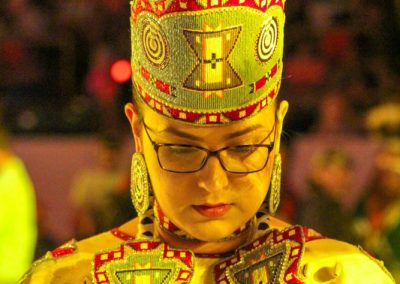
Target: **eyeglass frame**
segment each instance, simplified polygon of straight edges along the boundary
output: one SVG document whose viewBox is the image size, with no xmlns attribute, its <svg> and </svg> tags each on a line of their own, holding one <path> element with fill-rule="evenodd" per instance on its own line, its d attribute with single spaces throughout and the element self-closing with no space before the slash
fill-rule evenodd
<svg viewBox="0 0 400 284">
<path fill-rule="evenodd" d="M 215 156 L 218 160 L 221 166 L 226 172 L 236 174 L 246 174 L 255 173 L 261 171 L 265 168 L 268 163 L 270 155 L 274 147 L 275 140 L 268 144 L 261 144 L 270 137 L 274 130 L 276 122 L 274 123 L 273 127 L 266 137 L 258 144 L 245 144 L 232 146 L 228 146 L 221 148 L 217 150 L 210 150 L 200 146 L 184 144 L 162 143 L 157 143 L 153 140 L 148 132 L 149 127 L 145 123 L 143 119 L 142 123 L 146 133 L 156 153 L 159 165 L 163 170 L 174 173 L 194 173 L 200 171 L 204 168 L 208 161 L 211 156 Z M 228 170 L 222 161 L 219 153 L 230 148 L 253 147 L 264 147 L 268 149 L 268 155 L 266 160 L 264 164 L 260 169 L 252 171 L 246 172 L 237 172 Z M 160 160 L 159 153 L 159 148 L 165 146 L 177 146 L 181 147 L 194 148 L 202 151 L 207 153 L 207 155 L 204 159 L 201 165 L 198 169 L 190 171 L 176 171 L 165 168 L 162 164 Z"/>
</svg>

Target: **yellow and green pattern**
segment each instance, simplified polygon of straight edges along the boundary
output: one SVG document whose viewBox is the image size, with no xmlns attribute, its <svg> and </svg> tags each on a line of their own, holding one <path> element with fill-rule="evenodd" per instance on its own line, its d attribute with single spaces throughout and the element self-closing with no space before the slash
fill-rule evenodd
<svg viewBox="0 0 400 284">
<path fill-rule="evenodd" d="M 131 23 L 133 80 L 139 95 L 151 108 L 169 117 L 190 123 L 205 125 L 229 123 L 247 118 L 268 106 L 276 96 L 279 90 L 282 71 L 283 35 L 285 17 L 283 0 L 171 0 L 165 1 L 137 0 L 131 2 Z"/>
</svg>

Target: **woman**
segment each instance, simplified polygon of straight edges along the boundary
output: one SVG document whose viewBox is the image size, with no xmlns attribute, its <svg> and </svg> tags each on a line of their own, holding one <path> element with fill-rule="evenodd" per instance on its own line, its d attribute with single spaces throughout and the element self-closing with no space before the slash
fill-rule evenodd
<svg viewBox="0 0 400 284">
<path fill-rule="evenodd" d="M 323 283 L 394 283 L 383 266 L 361 250 L 348 244 L 324 238 L 312 230 L 298 226 L 291 226 L 271 217 L 279 203 L 281 163 L 279 151 L 283 122 L 288 106 L 287 102 L 276 103 L 275 98 L 280 86 L 282 67 L 284 5 L 283 1 L 229 1 L 177 0 L 160 2 L 138 0 L 132 2 L 131 11 L 133 79 L 136 91 L 133 102 L 125 106 L 125 110 L 134 134 L 136 150 L 132 160 L 132 196 L 139 218 L 111 231 L 77 243 L 72 242 L 50 253 L 36 264 L 23 283 L 176 283 Z"/>
</svg>

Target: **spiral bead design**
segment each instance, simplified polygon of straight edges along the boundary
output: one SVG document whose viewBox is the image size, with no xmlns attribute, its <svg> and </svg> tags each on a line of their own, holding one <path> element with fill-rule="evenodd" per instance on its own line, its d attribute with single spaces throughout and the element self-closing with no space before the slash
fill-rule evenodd
<svg viewBox="0 0 400 284">
<path fill-rule="evenodd" d="M 167 40 L 165 35 L 158 24 L 154 22 L 150 21 L 145 21 L 142 32 L 142 39 L 143 49 L 147 58 L 150 62 L 150 63 L 156 67 L 160 67 L 161 68 L 165 66 L 168 60 L 168 49 L 169 51 Z"/>
<path fill-rule="evenodd" d="M 262 30 L 259 37 L 257 47 L 257 51 L 259 59 L 263 62 L 268 61 L 272 56 L 275 50 L 278 40 L 278 27 L 277 23 L 275 19 L 271 17 L 263 26 Z"/>
</svg>

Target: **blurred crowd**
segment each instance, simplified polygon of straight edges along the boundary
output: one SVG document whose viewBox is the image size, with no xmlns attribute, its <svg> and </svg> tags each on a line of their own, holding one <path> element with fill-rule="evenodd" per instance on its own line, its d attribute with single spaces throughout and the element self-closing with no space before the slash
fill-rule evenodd
<svg viewBox="0 0 400 284">
<path fill-rule="evenodd" d="M 391 99 L 398 100 L 399 91 L 400 41 L 399 24 L 400 20 L 399 1 L 391 0 L 378 1 L 364 0 L 341 1 L 337 0 L 320 0 L 314 1 L 300 0 L 291 2 L 286 6 L 287 16 L 285 43 L 285 79 L 282 84 L 284 94 L 294 106 L 291 112 L 291 129 L 298 131 L 310 131 L 310 127 L 327 128 L 323 131 L 362 131 L 362 124 L 360 120 L 367 110 L 377 104 Z M 334 117 L 329 122 L 329 117 L 322 118 L 319 125 L 309 122 L 316 122 L 317 112 L 321 104 L 326 107 L 326 116 L 343 116 L 337 119 L 338 125 L 327 125 L 334 122 Z M 324 98 L 332 95 L 343 98 L 343 105 L 337 107 L 342 113 L 338 113 L 332 110 L 339 103 L 330 101 L 323 103 Z"/>
<path fill-rule="evenodd" d="M 360 245 L 371 254 L 384 260 L 387 267 L 400 278 L 400 247 L 400 84 L 400 1 L 392 0 L 294 0 L 288 0 L 286 9 L 287 15 L 284 64 L 285 68 L 280 97 L 289 101 L 291 107 L 285 127 L 285 136 L 282 156 L 284 160 L 283 193 L 280 215 L 289 222 L 310 226 L 325 235 Z M 130 58 L 128 0 L 73 0 L 69 1 L 49 0 L 4 0 L 0 6 L 0 100 L 5 124 L 12 132 L 47 133 L 63 132 L 68 133 L 102 133 L 114 129 L 125 131 L 128 123 L 122 120 L 122 106 L 130 97 L 130 83 L 118 84 L 111 79 L 109 72 L 111 64 L 119 58 Z M 76 212 L 76 236 L 84 237 L 115 226 L 115 221 L 132 217 L 127 212 L 133 212 L 128 200 L 129 170 L 122 171 L 116 169 L 110 155 L 101 150 L 107 158 L 94 169 L 85 170 L 76 178 L 71 189 L 71 200 Z M 113 141 L 101 139 L 99 143 L 112 152 L 119 150 L 117 134 Z M 57 242 L 39 231 L 39 243 L 42 249 Z M 114 209 L 122 214 L 118 216 L 108 214 Z M 102 193 L 97 199 L 93 198 L 95 190 Z"/>
<path fill-rule="evenodd" d="M 129 98 L 129 91 L 123 92 L 124 87 L 112 81 L 109 75 L 109 69 L 112 62 L 119 58 L 129 58 L 130 51 L 129 22 L 129 1 L 117 0 L 58 1 L 40 0 L 3 0 L 0 5 L 0 97 L 3 102 L 7 126 L 14 132 L 45 133 L 87 132 L 114 126 L 120 119 L 115 102 Z M 102 119 L 107 115 L 108 120 Z"/>
<path fill-rule="evenodd" d="M 285 40 L 285 71 L 281 94 L 292 106 L 288 114 L 285 157 L 284 200 L 280 214 L 290 222 L 302 224 L 313 228 L 327 236 L 360 245 L 371 254 L 383 260 L 400 282 L 400 86 L 400 32 L 399 1 L 373 1 L 365 0 L 343 1 L 337 0 L 302 1 L 291 1 L 287 8 L 287 20 Z"/>
</svg>

